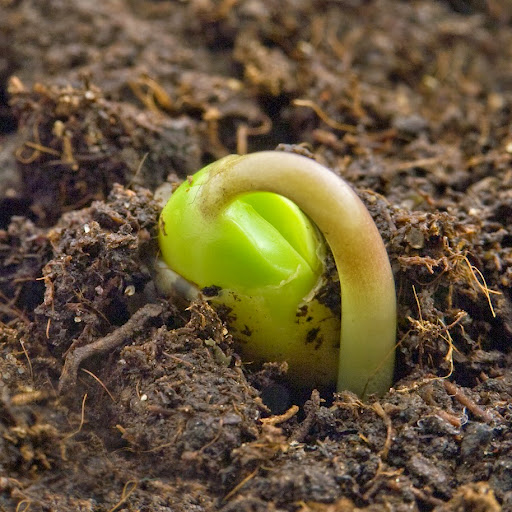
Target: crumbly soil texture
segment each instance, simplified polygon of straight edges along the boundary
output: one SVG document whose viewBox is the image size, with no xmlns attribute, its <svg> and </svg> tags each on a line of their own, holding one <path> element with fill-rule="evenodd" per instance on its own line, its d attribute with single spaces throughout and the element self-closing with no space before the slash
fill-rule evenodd
<svg viewBox="0 0 512 512">
<path fill-rule="evenodd" d="M 510 0 L 247 0 L 76 0 L 0 0 L 0 511 L 165 512 L 512 511 L 512 5 Z M 158 295 L 152 276 L 159 205 L 154 192 L 162 183 L 179 183 L 202 166 L 225 155 L 275 148 L 310 155 L 350 182 L 366 204 L 385 240 L 396 282 L 398 307 L 397 362 L 394 386 L 385 396 L 362 401 L 348 392 L 306 390 L 298 394 L 286 384 L 286 365 L 271 361 L 260 369 L 244 363 L 222 316 L 202 301 L 184 304 Z"/>
</svg>

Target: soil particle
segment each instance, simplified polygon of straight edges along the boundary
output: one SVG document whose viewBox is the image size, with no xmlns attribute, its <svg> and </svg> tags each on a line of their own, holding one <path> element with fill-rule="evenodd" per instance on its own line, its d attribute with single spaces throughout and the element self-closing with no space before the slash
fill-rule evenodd
<svg viewBox="0 0 512 512">
<path fill-rule="evenodd" d="M 37 321 L 33 326 L 33 334 L 57 356 L 72 347 L 84 345 L 100 334 L 108 332 L 112 326 L 123 324 L 141 299 L 145 286 L 151 279 L 149 270 L 142 262 L 145 247 L 149 247 L 158 212 L 156 205 L 151 202 L 151 194 L 146 190 L 140 189 L 137 193 L 115 185 L 107 203 L 95 202 L 90 208 L 71 212 L 63 216 L 59 224 L 47 234 L 53 253 L 42 271 L 46 289 L 43 302 L 35 309 Z"/>
<path fill-rule="evenodd" d="M 15 152 L 17 163 L 22 181 L 20 196 L 31 204 L 31 209 L 40 224 L 51 225 L 65 212 L 86 206 L 96 199 L 106 198 L 115 183 L 141 185 L 154 189 L 173 172 L 183 177 L 199 167 L 199 149 L 192 124 L 185 119 L 171 119 L 145 113 L 126 103 L 118 103 L 106 100 L 100 90 L 86 80 L 80 88 L 35 85 L 31 92 L 27 91 L 21 82 L 11 81 L 11 106 L 19 121 L 19 145 Z"/>
<path fill-rule="evenodd" d="M 193 306 L 191 320 L 183 327 L 171 332 L 163 326 L 155 336 L 142 343 L 124 348 L 106 383 L 113 393 L 120 396 L 119 402 L 110 405 L 119 422 L 117 427 L 128 446 L 157 474 L 163 473 L 187 476 L 202 474 L 219 483 L 223 482 L 223 467 L 230 458 L 231 451 L 243 442 L 256 438 L 259 430 L 253 425 L 263 410 L 257 404 L 255 391 L 248 386 L 239 370 L 218 363 L 205 341 L 212 339 L 223 350 L 230 352 L 231 339 L 223 337 L 225 330 L 213 311 L 205 303 Z"/>
</svg>

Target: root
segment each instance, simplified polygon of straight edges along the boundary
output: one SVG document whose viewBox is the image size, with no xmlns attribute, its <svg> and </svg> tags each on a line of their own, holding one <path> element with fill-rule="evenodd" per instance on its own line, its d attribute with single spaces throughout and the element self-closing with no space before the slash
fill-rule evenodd
<svg viewBox="0 0 512 512">
<path fill-rule="evenodd" d="M 122 345 L 131 339 L 135 333 L 140 332 L 145 328 L 148 320 L 158 317 L 163 312 L 163 306 L 156 304 L 147 304 L 141 308 L 122 326 L 110 334 L 94 342 L 82 347 L 77 348 L 67 355 L 62 373 L 59 382 L 58 392 L 61 393 L 69 387 L 74 387 L 76 383 L 78 368 L 83 361 L 93 356 L 107 352 Z"/>
</svg>

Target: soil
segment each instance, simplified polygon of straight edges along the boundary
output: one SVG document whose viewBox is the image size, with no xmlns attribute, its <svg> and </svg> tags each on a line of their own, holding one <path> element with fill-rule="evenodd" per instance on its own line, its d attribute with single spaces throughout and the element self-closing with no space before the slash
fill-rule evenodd
<svg viewBox="0 0 512 512">
<path fill-rule="evenodd" d="M 120 1 L 0 0 L 0 511 L 26 511 L 224 511 L 325 512 L 350 511 L 512 511 L 512 2 L 489 0 L 246 0 Z M 224 154 L 277 148 L 310 154 L 350 182 L 367 205 L 386 243 L 397 285 L 398 321 L 396 383 L 386 396 L 362 402 L 353 394 L 309 391 L 305 399 L 286 387 L 285 366 L 270 362 L 259 370 L 242 363 L 227 327 L 207 303 L 178 304 L 157 294 L 148 262 L 154 257 L 158 204 L 152 194 L 164 181 L 177 182 Z"/>
</svg>

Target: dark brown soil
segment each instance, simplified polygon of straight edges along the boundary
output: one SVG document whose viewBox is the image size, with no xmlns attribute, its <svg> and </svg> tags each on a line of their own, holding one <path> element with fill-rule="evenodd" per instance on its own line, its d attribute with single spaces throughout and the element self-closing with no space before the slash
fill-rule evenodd
<svg viewBox="0 0 512 512">
<path fill-rule="evenodd" d="M 222 512 L 455 511 L 491 512 L 512 509 L 512 5 L 511 1 L 273 0 L 104 1 L 0 0 L 0 511 L 160 511 Z M 272 149 L 281 144 L 281 149 L 309 152 L 355 186 L 374 218 L 387 245 L 397 284 L 399 319 L 396 383 L 387 396 L 364 403 L 351 394 L 308 392 L 306 402 L 286 387 L 282 366 L 270 363 L 258 372 L 242 365 L 228 330 L 207 303 L 175 304 L 157 295 L 147 262 L 154 256 L 158 207 L 152 194 L 162 182 L 183 179 L 209 162 L 228 153 Z M 268 406 L 274 389 L 282 390 L 272 411 Z"/>
</svg>

